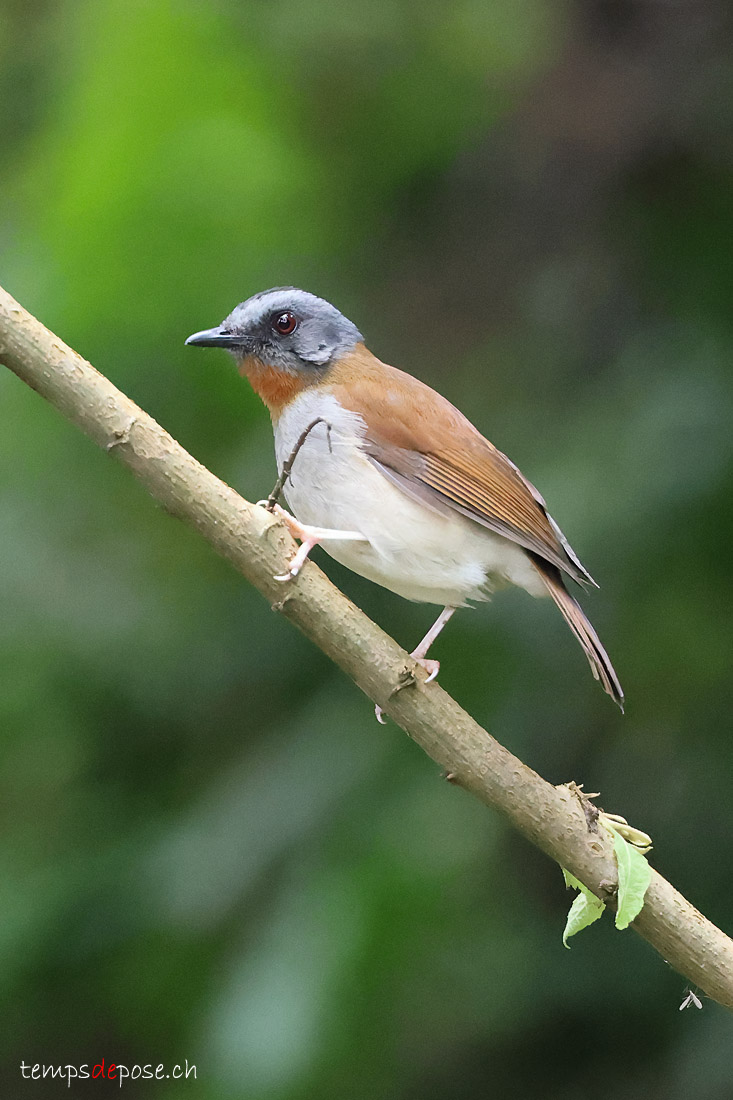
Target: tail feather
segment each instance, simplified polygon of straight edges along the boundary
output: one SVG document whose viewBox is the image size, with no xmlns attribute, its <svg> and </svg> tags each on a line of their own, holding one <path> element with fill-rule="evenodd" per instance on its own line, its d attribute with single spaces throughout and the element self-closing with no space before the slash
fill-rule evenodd
<svg viewBox="0 0 733 1100">
<path fill-rule="evenodd" d="M 555 566 L 533 559 L 533 563 L 540 574 L 551 596 L 584 650 L 595 678 L 600 681 L 604 689 L 614 700 L 623 712 L 624 706 L 624 694 L 611 661 L 598 636 L 579 603 L 565 587 L 559 571 Z"/>
</svg>

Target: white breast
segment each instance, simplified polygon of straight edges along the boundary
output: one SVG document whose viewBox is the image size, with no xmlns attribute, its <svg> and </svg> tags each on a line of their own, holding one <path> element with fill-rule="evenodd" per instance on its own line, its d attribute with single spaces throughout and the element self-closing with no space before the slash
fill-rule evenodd
<svg viewBox="0 0 733 1100">
<path fill-rule="evenodd" d="M 457 513 L 444 515 L 410 498 L 380 472 L 360 448 L 367 428 L 361 417 L 343 408 L 329 392 L 312 387 L 303 391 L 285 409 L 275 426 L 275 446 L 278 469 L 282 470 L 304 429 L 320 416 L 324 421 L 313 428 L 296 456 L 284 493 L 296 517 L 305 524 L 359 532 L 368 542 L 324 541 L 323 548 L 338 561 L 359 574 L 410 600 L 459 606 L 469 600 L 486 599 L 492 589 L 511 582 L 539 596 L 546 590 L 525 553 L 515 544 Z"/>
</svg>

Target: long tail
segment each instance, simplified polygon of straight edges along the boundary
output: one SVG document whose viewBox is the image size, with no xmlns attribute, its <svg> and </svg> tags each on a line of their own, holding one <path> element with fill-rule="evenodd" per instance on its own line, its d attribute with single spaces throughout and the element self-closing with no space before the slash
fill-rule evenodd
<svg viewBox="0 0 733 1100">
<path fill-rule="evenodd" d="M 623 711 L 624 707 L 624 694 L 612 663 L 592 625 L 579 604 L 565 587 L 560 572 L 555 566 L 536 558 L 532 555 L 533 564 L 541 576 L 551 596 L 584 650 L 594 676 Z"/>
</svg>

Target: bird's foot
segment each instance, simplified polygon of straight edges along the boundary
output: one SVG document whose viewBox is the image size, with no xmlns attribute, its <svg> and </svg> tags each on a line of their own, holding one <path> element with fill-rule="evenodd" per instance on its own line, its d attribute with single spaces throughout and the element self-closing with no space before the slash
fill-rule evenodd
<svg viewBox="0 0 733 1100">
<path fill-rule="evenodd" d="M 415 661 L 425 669 L 428 674 L 425 683 L 430 683 L 436 680 L 440 669 L 440 663 L 438 660 L 430 659 L 412 653 L 411 655 Z"/>
<path fill-rule="evenodd" d="M 365 537 L 359 533 L 312 526 L 301 523 L 290 513 L 279 505 L 275 504 L 269 507 L 272 513 L 277 516 L 286 527 L 291 535 L 300 541 L 301 545 L 288 563 L 286 572 L 276 575 L 274 579 L 281 582 L 286 582 L 295 578 L 303 567 L 312 549 L 321 542 L 327 540 L 344 540 L 367 541 Z M 265 500 L 257 502 L 259 506 L 268 506 L 269 502 Z"/>
<path fill-rule="evenodd" d="M 309 540 L 305 539 L 301 544 L 298 550 L 288 563 L 286 572 L 274 575 L 273 579 L 279 582 L 284 583 L 296 578 L 309 555 L 311 550 L 317 545 L 317 540 Z"/>
<path fill-rule="evenodd" d="M 307 527 L 299 522 L 293 515 L 276 503 L 270 506 L 271 512 L 279 518 L 293 537 L 299 540 L 301 544 L 288 563 L 286 572 L 274 576 L 275 580 L 283 583 L 295 578 L 301 570 L 311 551 L 318 544 L 318 538 L 315 534 L 316 529 Z M 261 506 L 268 506 L 268 501 L 264 500 L 257 503 Z"/>
</svg>

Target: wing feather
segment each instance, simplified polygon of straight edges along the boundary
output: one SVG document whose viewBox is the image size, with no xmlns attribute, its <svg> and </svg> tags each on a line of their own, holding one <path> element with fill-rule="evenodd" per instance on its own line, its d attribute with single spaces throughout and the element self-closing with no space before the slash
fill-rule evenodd
<svg viewBox="0 0 733 1100">
<path fill-rule="evenodd" d="M 378 361 L 363 347 L 350 357 L 347 364 L 334 366 L 331 377 L 332 391 L 342 405 L 361 415 L 366 424 L 364 447 L 371 460 L 402 490 L 439 510 L 452 509 L 518 544 L 580 583 L 594 583 L 547 512 L 543 498 L 506 456 L 489 442 L 452 404 L 417 379 Z"/>
</svg>

